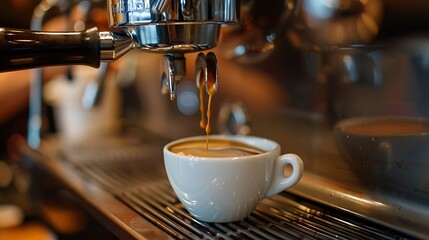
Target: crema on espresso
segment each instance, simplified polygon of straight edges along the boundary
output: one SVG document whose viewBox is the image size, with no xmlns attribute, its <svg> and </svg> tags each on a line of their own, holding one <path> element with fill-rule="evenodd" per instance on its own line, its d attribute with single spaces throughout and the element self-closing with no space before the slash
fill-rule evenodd
<svg viewBox="0 0 429 240">
<path fill-rule="evenodd" d="M 187 156 L 201 157 L 222 158 L 235 157 L 255 155 L 265 152 L 262 150 L 250 145 L 244 143 L 228 140 L 210 139 L 208 149 L 206 146 L 206 140 L 198 140 L 180 143 L 171 147 L 169 151 L 179 154 Z"/>
</svg>

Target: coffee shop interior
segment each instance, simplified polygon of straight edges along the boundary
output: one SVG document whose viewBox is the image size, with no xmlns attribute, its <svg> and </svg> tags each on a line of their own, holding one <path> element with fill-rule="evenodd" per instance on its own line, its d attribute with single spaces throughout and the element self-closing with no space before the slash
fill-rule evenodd
<svg viewBox="0 0 429 240">
<path fill-rule="evenodd" d="M 429 239 L 429 1 L 421 0 L 240 0 L 1 0 L 0 5 L 0 240 L 9 239 Z M 183 206 L 194 202 L 181 202 L 167 176 L 163 154 L 163 147 L 174 140 L 201 135 L 241 136 L 248 135 L 273 140 L 281 146 L 281 154 L 294 153 L 302 159 L 304 170 L 299 182 L 284 191 L 259 200 L 250 215 L 238 221 L 214 222 L 200 220 Z M 250 189 L 251 182 L 243 182 L 241 189 Z M 292 174 L 286 166 L 283 175 Z"/>
</svg>

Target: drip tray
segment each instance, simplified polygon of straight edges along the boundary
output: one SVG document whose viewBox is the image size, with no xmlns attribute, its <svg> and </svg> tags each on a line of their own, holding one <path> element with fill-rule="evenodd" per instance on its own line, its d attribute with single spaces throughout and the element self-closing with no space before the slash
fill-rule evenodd
<svg viewBox="0 0 429 240">
<path fill-rule="evenodd" d="M 41 149 L 40 155 L 32 155 L 41 159 L 40 163 L 44 164 L 67 184 L 83 199 L 104 216 L 103 222 L 110 220 L 109 226 L 118 225 L 121 231 L 128 231 L 132 234 L 121 234 L 113 230 L 115 234 L 129 238 L 144 239 L 164 235 L 168 238 L 181 239 L 358 239 L 412 239 L 413 237 L 393 229 L 358 216 L 354 214 L 324 205 L 289 192 L 283 192 L 272 197 L 264 199 L 250 216 L 242 221 L 224 224 L 207 223 L 199 221 L 191 217 L 177 198 L 167 179 L 162 160 L 162 145 L 152 145 L 129 139 L 110 139 L 99 143 L 78 147 L 66 148 L 58 146 L 57 141 L 45 141 Z M 115 200 L 126 207 L 128 214 L 124 214 L 116 207 L 110 212 L 103 208 L 103 203 L 94 193 L 94 187 L 100 189 L 105 194 L 110 194 Z M 130 216 L 129 212 L 133 212 L 151 224 L 133 224 L 133 220 L 127 221 L 122 221 L 124 215 Z M 78 184 L 70 182 L 70 178 L 79 178 Z M 151 229 L 142 229 L 149 225 Z M 110 205 L 104 203 L 107 209 Z"/>
</svg>

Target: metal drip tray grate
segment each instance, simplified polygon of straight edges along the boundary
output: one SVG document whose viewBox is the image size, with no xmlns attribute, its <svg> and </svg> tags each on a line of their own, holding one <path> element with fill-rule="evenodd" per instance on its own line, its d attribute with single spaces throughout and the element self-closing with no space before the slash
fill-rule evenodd
<svg viewBox="0 0 429 240">
<path fill-rule="evenodd" d="M 347 216 L 335 214 L 297 197 L 287 193 L 283 193 L 270 199 L 264 200 L 252 214 L 251 216 L 242 221 L 224 224 L 207 223 L 192 219 L 173 194 L 171 190 L 164 185 L 130 192 L 119 197 L 145 217 L 174 237 L 180 239 L 193 239 L 197 238 L 206 239 L 351 239 L 397 239 L 402 237 L 395 233 L 379 229 L 375 226 Z"/>
<path fill-rule="evenodd" d="M 223 224 L 208 223 L 199 221 L 191 217 L 177 198 L 169 183 L 164 170 L 160 147 L 153 147 L 134 142 L 93 147 L 85 147 L 70 149 L 63 152 L 64 160 L 71 164 L 83 177 L 100 185 L 116 197 L 173 238 L 178 239 L 405 239 L 412 238 L 402 233 L 343 211 L 325 206 L 286 192 L 273 196 L 262 201 L 250 217 L 238 222 Z"/>
</svg>

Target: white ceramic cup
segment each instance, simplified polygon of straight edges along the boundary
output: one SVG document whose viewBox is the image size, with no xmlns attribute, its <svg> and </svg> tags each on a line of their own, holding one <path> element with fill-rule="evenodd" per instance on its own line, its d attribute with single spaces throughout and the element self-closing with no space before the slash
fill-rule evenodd
<svg viewBox="0 0 429 240">
<path fill-rule="evenodd" d="M 209 139 L 221 139 L 241 142 L 261 149 L 265 152 L 256 155 L 235 157 L 216 158 L 208 157 L 194 157 L 177 154 L 170 151 L 171 146 L 186 142 L 204 139 L 207 136 L 200 136 L 185 138 L 171 142 L 164 147 L 164 161 L 169 180 L 176 194 L 181 202 L 194 218 L 208 222 L 232 222 L 240 220 L 250 215 L 262 199 L 278 193 L 294 185 L 300 180 L 304 169 L 302 159 L 294 154 L 288 154 L 280 155 L 281 149 L 279 144 L 268 139 L 250 136 L 232 136 L 214 135 Z M 293 166 L 289 176 L 285 176 L 285 168 L 289 165 Z"/>
</svg>

